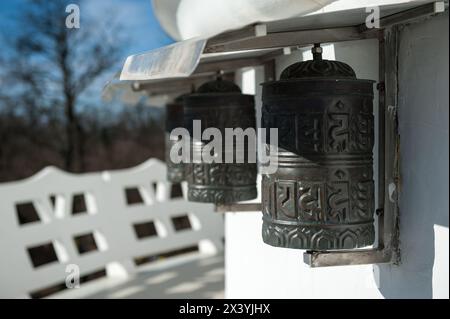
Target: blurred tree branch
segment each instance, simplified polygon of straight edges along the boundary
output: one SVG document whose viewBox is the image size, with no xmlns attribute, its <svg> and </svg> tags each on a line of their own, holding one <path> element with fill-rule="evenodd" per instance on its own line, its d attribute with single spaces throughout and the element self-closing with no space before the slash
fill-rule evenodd
<svg viewBox="0 0 450 319">
<path fill-rule="evenodd" d="M 53 113 L 58 117 L 60 113 L 64 119 L 65 127 L 65 138 L 54 137 L 59 140 L 59 146 L 64 157 L 64 168 L 75 173 L 84 170 L 83 155 L 84 151 L 83 144 L 84 133 L 77 109 L 80 103 L 80 98 L 86 89 L 94 83 L 98 78 L 119 65 L 120 51 L 119 42 L 116 38 L 119 33 L 118 26 L 112 23 L 108 26 L 104 26 L 84 15 L 81 9 L 81 29 L 68 29 L 65 24 L 67 14 L 65 8 L 69 1 L 63 0 L 29 0 L 27 4 L 22 7 L 22 11 L 18 19 L 19 31 L 12 37 L 6 37 L 10 42 L 11 53 L 0 63 L 4 71 L 2 89 L 9 88 L 2 98 L 4 103 L 24 105 L 28 116 L 31 123 L 38 121 L 40 112 Z"/>
</svg>

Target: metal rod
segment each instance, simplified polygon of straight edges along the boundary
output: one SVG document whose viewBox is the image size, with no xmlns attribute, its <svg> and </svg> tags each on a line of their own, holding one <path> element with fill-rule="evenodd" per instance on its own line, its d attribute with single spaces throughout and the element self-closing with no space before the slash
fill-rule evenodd
<svg viewBox="0 0 450 319">
<path fill-rule="evenodd" d="M 384 30 L 378 33 L 379 53 L 379 76 L 378 93 L 379 97 L 378 112 L 378 201 L 377 205 L 378 225 L 378 248 L 383 249 L 385 243 L 384 234 L 384 230 L 385 213 L 384 209 L 385 197 L 385 178 L 386 180 L 385 171 L 385 71 L 386 73 L 385 64 L 385 49 Z"/>
<path fill-rule="evenodd" d="M 339 28 L 317 29 L 269 33 L 264 36 L 245 38 L 234 41 L 210 44 L 207 44 L 203 53 L 233 52 L 235 51 L 276 48 L 280 48 L 303 45 L 307 45 L 318 42 L 323 43 L 345 41 L 372 38 L 374 35 L 370 33 L 361 33 L 359 27 L 337 27 Z"/>
<path fill-rule="evenodd" d="M 386 104 L 385 116 L 385 186 L 389 185 L 396 189 L 398 181 L 395 177 L 398 176 L 398 159 L 397 154 L 399 141 L 398 136 L 397 117 L 396 110 L 398 103 L 398 48 L 399 26 L 394 26 L 385 30 L 385 86 L 385 106 Z M 395 264 L 400 263 L 400 258 L 398 242 L 398 218 L 398 203 L 396 197 L 392 198 L 388 197 L 386 193 L 387 189 L 385 189 L 384 197 L 384 247 L 390 254 L 391 262 Z M 388 111 L 392 109 L 392 112 Z"/>
</svg>

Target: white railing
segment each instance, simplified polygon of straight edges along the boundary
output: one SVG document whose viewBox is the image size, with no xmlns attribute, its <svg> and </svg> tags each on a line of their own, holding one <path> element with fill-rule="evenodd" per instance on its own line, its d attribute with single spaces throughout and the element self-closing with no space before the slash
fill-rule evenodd
<svg viewBox="0 0 450 319">
<path fill-rule="evenodd" d="M 185 184 L 183 187 L 183 198 L 171 198 L 171 184 L 166 181 L 166 167 L 162 162 L 152 159 L 137 167 L 123 170 L 75 175 L 67 173 L 52 167 L 47 168 L 27 180 L 9 183 L 0 184 L 0 298 L 30 297 L 30 293 L 65 282 L 67 265 L 71 264 L 78 265 L 81 276 L 105 269 L 107 276 L 131 275 L 137 271 L 135 259 L 144 256 L 156 255 L 197 245 L 201 253 L 212 250 L 219 251 L 223 249 L 224 226 L 222 216 L 213 212 L 213 205 L 191 203 L 186 200 Z M 43 261 L 33 261 L 33 252 L 39 257 L 45 243 L 57 260 L 43 265 L 37 265 Z M 84 250 L 95 242 L 96 250 L 80 254 L 80 246 L 75 237 L 90 234 L 84 237 Z M 134 224 L 151 223 L 143 226 L 145 238 L 138 238 Z M 129 204 L 127 198 L 127 188 L 129 198 L 142 199 L 142 203 Z"/>
</svg>

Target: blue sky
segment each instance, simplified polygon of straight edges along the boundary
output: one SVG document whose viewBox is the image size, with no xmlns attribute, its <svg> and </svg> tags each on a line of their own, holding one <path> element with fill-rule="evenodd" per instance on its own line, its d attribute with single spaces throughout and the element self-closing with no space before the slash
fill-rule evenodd
<svg viewBox="0 0 450 319">
<path fill-rule="evenodd" d="M 108 19 L 108 15 L 102 17 L 101 13 L 111 9 L 115 10 L 118 18 L 128 32 L 127 36 L 130 41 L 130 47 L 126 49 L 128 54 L 132 54 L 146 51 L 172 43 L 174 41 L 163 31 L 153 13 L 151 0 L 84 0 L 87 2 L 79 9 L 87 11 L 100 19 Z"/>
<path fill-rule="evenodd" d="M 151 4 L 151 0 L 85 0 L 80 4 L 81 17 L 85 14 L 93 16 L 97 19 L 107 23 L 109 18 L 108 10 L 114 10 L 128 37 L 128 44 L 123 54 L 126 55 L 143 52 L 169 44 L 174 41 L 163 31 L 153 13 Z M 26 0 L 0 0 L 0 27 L 9 29 L 14 33 L 14 15 L 17 15 L 26 2 Z"/>
<path fill-rule="evenodd" d="M 128 55 L 140 53 L 170 44 L 174 41 L 163 31 L 153 13 L 151 0 L 74 0 L 73 3 L 80 3 L 81 27 L 82 27 L 83 16 L 89 16 L 94 18 L 102 24 L 108 24 L 111 20 L 111 11 L 122 27 L 122 32 L 126 42 L 123 43 L 122 63 Z M 1 38 L 1 34 L 4 34 L 13 36 L 17 29 L 14 17 L 19 15 L 21 10 L 26 4 L 27 0 L 0 0 L 0 27 L 2 31 L 7 31 L 0 33 L 0 49 L 7 50 L 5 46 L 4 39 Z M 103 87 L 113 76 L 121 68 L 118 68 L 101 77 L 85 94 L 87 100 L 96 102 L 97 105 L 102 104 L 101 99 L 101 91 Z"/>
</svg>

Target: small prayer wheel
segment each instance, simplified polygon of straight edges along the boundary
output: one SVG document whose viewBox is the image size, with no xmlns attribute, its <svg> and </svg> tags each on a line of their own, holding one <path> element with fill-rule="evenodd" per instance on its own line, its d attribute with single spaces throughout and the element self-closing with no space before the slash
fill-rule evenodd
<svg viewBox="0 0 450 319">
<path fill-rule="evenodd" d="M 223 139 L 225 135 L 225 128 L 255 129 L 256 125 L 254 99 L 252 95 L 242 94 L 240 88 L 233 83 L 219 78 L 216 80 L 208 82 L 199 87 L 195 93 L 187 95 L 184 99 L 184 123 L 191 136 L 192 156 L 200 158 L 205 146 L 209 141 L 203 138 L 195 139 L 193 120 L 200 120 L 202 132 L 209 128 L 217 128 L 220 132 Z M 188 183 L 188 200 L 192 201 L 219 204 L 232 203 L 257 198 L 257 192 L 256 182 L 257 176 L 257 162 L 249 162 L 247 154 L 249 144 L 239 145 L 231 140 L 234 159 L 240 154 L 244 156 L 244 163 L 238 163 L 234 160 L 231 164 L 225 162 L 226 152 L 225 144 L 231 142 L 223 140 L 222 145 L 222 162 L 207 163 L 202 160 L 196 163 L 190 163 L 186 165 L 186 179 Z"/>
</svg>

